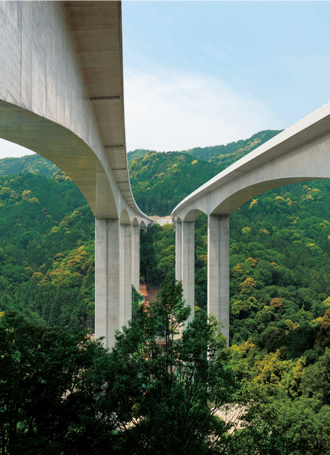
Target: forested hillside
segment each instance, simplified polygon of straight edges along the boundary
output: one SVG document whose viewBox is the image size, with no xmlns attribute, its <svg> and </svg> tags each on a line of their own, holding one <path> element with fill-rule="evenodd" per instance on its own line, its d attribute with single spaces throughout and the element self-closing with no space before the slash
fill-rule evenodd
<svg viewBox="0 0 330 455">
<path fill-rule="evenodd" d="M 138 205 L 146 214 L 163 216 L 169 215 L 176 205 L 186 196 L 230 165 L 276 135 L 279 131 L 266 130 L 258 133 L 247 139 L 225 145 L 202 148 L 196 148 L 180 152 L 158 152 L 146 150 L 136 150 L 128 154 L 131 183 L 134 196 Z"/>
<path fill-rule="evenodd" d="M 280 346 L 286 336 L 302 338 L 294 344 L 290 343 L 290 351 L 292 355 L 302 352 L 315 343 L 315 320 L 324 315 L 326 310 L 330 308 L 330 284 L 329 280 L 330 258 L 330 185 L 328 181 L 318 181 L 305 184 L 296 184 L 269 192 L 245 204 L 231 216 L 230 272 L 231 276 L 230 288 L 231 302 L 231 337 L 233 343 L 241 343 L 252 337 L 261 345 L 274 349 Z M 149 281 L 160 283 L 162 273 L 173 273 L 174 261 L 174 232 L 171 226 L 161 228 L 156 226 L 146 234 L 142 233 L 142 259 L 141 268 L 143 276 Z M 196 220 L 196 305 L 206 310 L 207 229 L 206 217 L 202 215 Z M 305 329 L 314 335 L 309 339 L 302 333 Z"/>
<path fill-rule="evenodd" d="M 204 147 L 197 147 L 190 149 L 181 151 L 178 153 L 187 153 L 197 158 L 212 162 L 218 163 L 222 160 L 227 160 L 231 156 L 235 159 L 231 162 L 235 161 L 269 140 L 280 132 L 279 130 L 266 130 L 255 134 L 249 138 L 244 140 L 241 140 L 224 145 Z M 140 158 L 151 151 L 146 149 L 137 149 L 128 153 L 128 163 L 134 159 Z M 226 162 L 226 166 L 228 166 L 228 162 Z"/>
<path fill-rule="evenodd" d="M 246 140 L 240 140 L 236 142 L 229 143 L 225 145 L 205 147 L 204 148 L 198 147 L 189 150 L 186 152 L 197 158 L 202 159 L 217 164 L 222 164 L 226 167 L 252 151 L 256 148 L 269 140 L 281 131 L 276 130 L 266 130 L 255 134 Z"/>
<path fill-rule="evenodd" d="M 94 218 L 80 191 L 62 171 L 58 170 L 49 178 L 31 172 L 0 176 L 0 310 L 15 310 L 36 322 L 48 325 L 59 325 L 63 327 L 85 325 L 93 326 L 94 304 Z M 13 164 L 23 170 L 31 169 L 31 163 L 38 166 L 42 172 L 48 173 L 53 166 L 41 157 L 33 156 L 12 160 L 1 160 L 2 169 L 12 168 Z"/>
<path fill-rule="evenodd" d="M 238 381 L 245 380 L 253 388 L 253 400 L 258 404 L 256 414 L 250 416 L 265 433 L 265 445 L 285 444 L 276 451 L 258 448 L 256 453 L 292 453 L 285 448 L 293 445 L 299 449 L 295 453 L 328 453 L 321 434 L 330 418 L 330 281 L 330 181 L 316 181 L 296 184 L 265 193 L 248 202 L 231 215 L 230 256 L 230 319 L 231 363 Z M 94 327 L 94 218 L 81 193 L 63 172 L 38 155 L 16 159 L 0 160 L 0 311 L 15 310 L 34 323 L 65 328 L 83 326 Z M 130 164 L 132 188 L 138 204 L 148 214 L 167 215 L 185 196 L 276 132 L 260 132 L 248 140 L 225 146 L 181 152 L 159 153 L 141 150 L 132 153 Z M 141 231 L 141 280 L 160 287 L 164 275 L 174 276 L 175 254 L 173 225 L 155 226 L 146 232 Z M 207 225 L 205 215 L 201 215 L 196 221 L 195 291 L 197 312 L 206 310 Z M 256 434 L 248 437 L 252 445 Z M 318 449 L 309 452 L 308 446 Z M 237 454 L 240 449 L 238 439 Z"/>
<path fill-rule="evenodd" d="M 260 196 L 244 205 L 231 216 L 231 338 L 233 343 L 242 344 L 250 337 L 263 348 L 275 350 L 288 337 L 302 336 L 304 341 L 298 340 L 295 349 L 290 343 L 291 355 L 297 355 L 315 343 L 316 328 L 329 305 L 330 287 L 328 280 L 330 261 L 330 186 L 328 181 L 317 181 L 278 189 Z M 27 157 L 1 160 L 0 193 L 0 269 L 1 273 L 0 310 L 15 309 L 33 320 L 52 325 L 69 326 L 86 325 L 93 326 L 94 278 L 94 222 L 92 214 L 82 195 L 68 177 L 51 163 L 36 155 Z M 257 133 L 248 140 L 203 150 L 204 156 L 211 159 L 211 163 L 195 157 L 202 151 L 160 153 L 139 150 L 129 164 L 133 191 L 138 204 L 148 214 L 166 215 L 188 194 L 219 172 L 220 167 L 229 165 L 239 156 L 250 151 L 268 137 L 274 136 L 275 131 Z M 175 252 L 173 228 L 156 226 L 145 233 L 141 231 L 141 276 L 149 283 L 160 284 L 164 273 L 174 273 Z M 202 309 L 206 308 L 207 231 L 205 217 L 201 216 L 196 220 L 196 306 Z M 228 151 L 220 156 L 221 165 L 216 164 L 211 155 L 217 150 Z M 311 337 L 301 335 L 306 328 Z"/>
<path fill-rule="evenodd" d="M 136 149 L 136 150 L 128 152 L 127 154 L 127 158 L 129 163 L 134 159 L 136 159 L 142 157 L 151 150 L 143 149 Z"/>
<path fill-rule="evenodd" d="M 41 174 L 47 177 L 51 177 L 59 168 L 51 162 L 36 154 L 32 154 L 34 155 L 29 155 L 18 158 L 5 158 L 0 160 L 0 175 L 5 175 L 16 174 L 21 172 L 25 173 L 27 172 L 35 174 Z"/>
<path fill-rule="evenodd" d="M 186 153 L 172 152 L 165 153 L 149 152 L 142 157 L 131 161 L 129 166 L 132 189 L 137 203 L 141 210 L 150 215 L 157 215 L 162 216 L 169 215 L 175 206 L 187 195 L 196 189 L 219 172 L 217 166 L 202 160 L 198 160 Z"/>
</svg>

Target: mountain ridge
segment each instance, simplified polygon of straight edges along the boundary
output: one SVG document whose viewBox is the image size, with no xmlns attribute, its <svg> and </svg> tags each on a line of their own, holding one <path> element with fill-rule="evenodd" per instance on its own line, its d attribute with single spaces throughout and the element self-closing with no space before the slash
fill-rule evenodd
<svg viewBox="0 0 330 455">
<path fill-rule="evenodd" d="M 222 155 L 229 155 L 227 154 L 236 155 L 241 154 L 243 156 L 281 132 L 283 130 L 263 130 L 246 139 L 230 142 L 224 145 L 220 145 L 201 147 L 196 147 L 191 149 L 175 151 L 174 150 L 165 152 L 146 149 L 137 149 L 127 153 L 128 159 L 128 163 L 137 158 L 141 158 L 149 152 L 164 153 L 174 152 L 179 153 L 186 153 L 196 157 L 197 158 L 209 161 Z"/>
</svg>

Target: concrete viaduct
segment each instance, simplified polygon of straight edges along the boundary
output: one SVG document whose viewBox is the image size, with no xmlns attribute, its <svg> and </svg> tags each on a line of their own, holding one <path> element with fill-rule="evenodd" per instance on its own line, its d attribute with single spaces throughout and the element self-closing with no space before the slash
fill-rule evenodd
<svg viewBox="0 0 330 455">
<path fill-rule="evenodd" d="M 114 333 L 131 319 L 131 286 L 139 287 L 139 229 L 153 223 L 152 219 L 141 212 L 135 203 L 130 185 L 126 152 L 123 95 L 123 69 L 121 15 L 121 3 L 116 1 L 75 1 L 69 2 L 21 1 L 0 2 L 0 137 L 31 149 L 54 163 L 70 176 L 83 193 L 95 216 L 95 320 L 96 337 L 104 336 L 106 347 L 113 346 Z M 229 216 L 240 205 L 263 192 L 286 184 L 314 179 L 330 178 L 330 102 L 231 166 L 187 197 L 172 211 L 172 218 L 176 226 L 176 279 L 182 280 L 186 302 L 194 308 L 194 221 L 201 211 L 208 214 L 208 313 L 216 315 L 225 325 L 224 333 L 229 339 Z"/>
<path fill-rule="evenodd" d="M 54 163 L 69 175 L 83 193 L 95 216 L 95 321 L 96 337 L 104 336 L 106 346 L 112 346 L 115 330 L 119 329 L 131 319 L 131 296 L 132 284 L 139 290 L 139 229 L 148 225 L 153 221 L 140 211 L 134 200 L 130 185 L 126 152 L 124 119 L 121 3 L 116 1 L 74 1 L 70 2 L 26 1 L 0 1 L 0 137 L 18 144 L 36 152 Z"/>
<path fill-rule="evenodd" d="M 193 315 L 194 303 L 194 223 L 198 215 L 203 212 L 208 215 L 208 229 L 207 308 L 208 314 L 213 314 L 225 325 L 224 333 L 229 341 L 229 215 L 250 199 L 266 191 L 292 183 L 318 179 L 330 179 L 330 102 L 270 140 L 220 173 L 183 200 L 172 212 L 172 218 L 176 227 L 176 279 L 182 280 L 185 300 L 191 307 Z"/>
</svg>

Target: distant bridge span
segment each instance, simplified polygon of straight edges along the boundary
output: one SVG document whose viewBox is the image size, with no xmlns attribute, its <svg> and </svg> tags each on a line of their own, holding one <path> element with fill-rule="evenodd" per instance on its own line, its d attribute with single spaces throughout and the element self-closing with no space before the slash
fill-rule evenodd
<svg viewBox="0 0 330 455">
<path fill-rule="evenodd" d="M 131 190 L 126 153 L 123 90 L 121 3 L 116 1 L 74 1 L 70 2 L 26 1 L 0 1 L 0 137 L 31 149 L 54 163 L 69 175 L 83 193 L 96 218 L 95 247 L 95 328 L 97 337 L 104 336 L 106 346 L 112 346 L 115 330 L 119 329 L 131 319 L 131 290 L 132 282 L 139 289 L 139 228 L 154 222 L 137 207 Z"/>
<path fill-rule="evenodd" d="M 330 178 L 330 102 L 290 127 L 233 164 L 186 197 L 172 212 L 172 218 L 176 227 L 176 278 L 183 281 L 184 299 L 191 306 L 193 315 L 194 303 L 194 222 L 200 213 L 208 214 L 207 312 L 213 314 L 225 324 L 224 333 L 229 341 L 229 216 L 244 203 L 262 193 L 288 184 L 310 180 Z"/>
</svg>

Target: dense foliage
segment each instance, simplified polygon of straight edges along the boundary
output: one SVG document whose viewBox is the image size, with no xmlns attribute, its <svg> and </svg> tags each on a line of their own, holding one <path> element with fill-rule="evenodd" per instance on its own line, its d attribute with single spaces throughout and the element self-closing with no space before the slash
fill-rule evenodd
<svg viewBox="0 0 330 455">
<path fill-rule="evenodd" d="M 25 173 L 27 172 L 35 174 L 39 174 L 43 175 L 47 177 L 52 177 L 54 173 L 60 169 L 58 167 L 49 161 L 39 155 L 35 154 L 31 155 L 24 156 L 20 158 L 5 158 L 0 160 L 0 175 L 6 175 L 17 174 L 21 172 Z"/>
<path fill-rule="evenodd" d="M 240 380 L 249 385 L 247 390 L 251 398 L 251 402 L 243 419 L 251 424 L 236 441 L 236 449 L 239 454 L 244 447 L 243 453 L 273 455 L 281 454 L 296 455 L 304 454 L 309 455 L 330 454 L 330 404 L 329 400 L 330 380 L 330 349 L 324 345 L 329 345 L 329 318 L 330 314 L 328 310 L 325 315 L 315 328 L 316 336 L 316 341 L 312 349 L 308 350 L 299 358 L 288 358 L 287 352 L 290 347 L 290 340 L 274 352 L 268 352 L 253 343 L 251 339 L 239 346 L 232 346 L 231 351 L 233 356 L 232 360 L 236 374 L 236 380 Z M 303 339 L 304 333 L 299 338 Z"/>
<path fill-rule="evenodd" d="M 268 130 L 256 134 L 248 139 L 220 146 L 201 148 L 195 148 L 187 151 L 177 152 L 158 153 L 154 151 L 142 150 L 137 150 L 128 154 L 131 183 L 133 192 L 138 205 L 146 214 L 163 216 L 168 215 L 181 200 L 218 173 L 280 132 Z"/>
<path fill-rule="evenodd" d="M 141 230 L 140 241 L 140 249 L 141 253 L 140 270 L 142 283 L 143 282 L 151 283 L 156 285 L 160 285 L 164 275 L 170 275 L 173 279 L 175 275 L 175 242 L 173 226 L 168 224 L 162 227 L 157 224 L 146 232 Z"/>
<path fill-rule="evenodd" d="M 91 212 L 79 190 L 62 171 L 57 170 L 50 178 L 28 172 L 4 176 L 0 176 L 0 310 L 16 310 L 33 321 L 49 325 L 58 325 L 62 327 L 85 325 L 93 326 L 94 301 L 94 220 Z M 40 168 L 48 169 L 46 165 Z"/>
<path fill-rule="evenodd" d="M 169 214 L 173 209 L 183 198 L 219 172 L 216 166 L 203 160 L 197 160 L 190 155 L 185 153 L 171 152 L 165 153 L 149 152 L 140 158 L 130 161 L 130 175 L 131 183 L 135 198 L 141 210 L 148 214 L 164 216 Z"/>
<path fill-rule="evenodd" d="M 241 140 L 223 145 L 204 147 L 197 147 L 190 149 L 181 151 L 176 153 L 186 153 L 190 154 L 196 158 L 212 162 L 218 163 L 225 160 L 226 166 L 228 166 L 228 158 L 230 158 L 230 164 L 269 140 L 280 132 L 279 130 L 266 130 L 255 134 L 246 140 Z M 142 157 L 151 151 L 150 150 L 144 149 L 137 149 L 127 153 L 128 162 Z"/>
<path fill-rule="evenodd" d="M 223 406 L 233 401 L 235 389 L 234 374 L 229 364 L 229 354 L 224 336 L 219 332 L 217 320 L 208 319 L 203 311 L 183 332 L 181 324 L 185 324 L 189 315 L 189 308 L 183 305 L 181 284 L 173 285 L 171 279 L 166 279 L 163 283 L 157 302 L 140 306 L 137 319 L 130 324 L 129 328 L 118 334 L 116 346 L 113 351 L 114 367 L 120 380 L 122 395 L 131 399 L 130 420 L 125 426 L 125 439 L 124 454 L 161 455 L 165 453 L 174 455 L 195 454 L 210 454 L 222 453 L 227 443 L 226 433 L 231 427 L 231 422 L 225 422 L 216 417 L 216 412 Z"/>
<path fill-rule="evenodd" d="M 0 313 L 0 441 L 2 453 L 25 454 L 41 453 L 59 455 L 65 454 L 102 453 L 127 455 L 150 454 L 209 454 L 222 453 L 227 444 L 227 432 L 232 425 L 217 418 L 215 412 L 234 399 L 234 373 L 229 364 L 229 356 L 225 339 L 219 331 L 217 320 L 209 320 L 203 312 L 182 333 L 182 326 L 188 318 L 189 310 L 182 302 L 182 287 L 166 280 L 158 300 L 148 307 L 140 305 L 135 319 L 116 336 L 117 342 L 111 354 L 98 343 L 91 342 L 84 331 L 74 332 L 32 325 L 13 312 Z"/>
<path fill-rule="evenodd" d="M 73 332 L 33 325 L 13 312 L 0 313 L 0 448 L 2 453 L 23 454 L 41 453 L 59 455 L 84 453 L 130 455 L 149 454 L 262 455 L 328 455 L 330 448 L 330 350 L 319 343 L 317 356 L 285 361 L 282 351 L 266 354 L 260 351 L 250 340 L 244 344 L 227 349 L 225 340 L 219 331 L 218 322 L 200 310 L 191 324 L 181 333 L 181 328 L 190 313 L 183 305 L 181 284 L 174 285 L 166 278 L 157 302 L 148 306 L 140 305 L 133 321 L 117 335 L 115 348 L 110 354 L 97 342 L 91 342 L 84 330 Z M 323 339 L 328 324 L 322 324 L 317 339 Z M 330 319 L 330 310 L 327 315 L 328 323 Z"/>
<path fill-rule="evenodd" d="M 296 184 L 264 194 L 244 205 L 231 216 L 230 273 L 230 330 L 231 344 L 244 346 L 244 353 L 253 347 L 253 365 L 258 360 L 268 358 L 265 368 L 270 368 L 267 362 L 274 358 L 284 362 L 288 373 L 293 376 L 298 361 L 303 377 L 305 373 L 305 367 L 319 369 L 318 363 L 325 354 L 325 348 L 330 346 L 330 328 L 329 324 L 330 304 L 330 289 L 328 279 L 330 264 L 330 215 L 329 211 L 330 197 L 330 187 L 328 181 L 318 181 L 307 184 Z M 206 216 L 200 216 L 196 221 L 195 294 L 197 307 L 206 310 L 207 236 Z M 172 227 L 168 225 L 163 228 L 155 227 L 150 230 L 146 239 L 152 242 L 148 247 L 151 252 L 154 247 L 162 252 L 162 243 L 167 239 L 165 250 L 170 248 Z M 160 273 L 161 256 L 154 255 L 155 270 L 149 271 L 150 277 Z M 271 380 L 278 381 L 272 371 L 268 370 Z M 159 237 L 163 229 L 165 235 Z M 145 244 L 142 254 L 146 249 Z"/>
<path fill-rule="evenodd" d="M 58 328 L 49 328 L 29 323 L 14 312 L 0 313 L 0 450 L 2 454 L 25 455 L 41 454 L 58 455 L 80 455 L 86 453 L 104 454 L 111 443 L 112 435 L 118 423 L 114 415 L 114 406 L 108 396 L 105 404 L 104 387 L 104 371 L 111 371 L 106 350 L 99 343 L 91 342 L 86 331 L 63 331 Z M 112 379 L 109 373 L 107 377 L 109 388 L 112 384 Z"/>
<path fill-rule="evenodd" d="M 281 131 L 275 130 L 266 130 L 255 134 L 246 140 L 240 140 L 236 142 L 229 143 L 225 145 L 205 147 L 204 148 L 198 147 L 189 150 L 186 152 L 197 158 L 205 160 L 215 164 L 222 165 L 221 170 L 252 151 L 279 133 Z"/>
<path fill-rule="evenodd" d="M 143 149 L 136 149 L 136 150 L 128 152 L 127 155 L 128 163 L 134 159 L 136 159 L 142 157 L 150 151 L 151 150 Z"/>
<path fill-rule="evenodd" d="M 330 381 L 330 287 L 328 278 L 330 266 L 330 185 L 328 181 L 316 181 L 292 185 L 262 194 L 244 205 L 231 216 L 230 263 L 230 327 L 232 362 L 237 379 L 249 385 L 245 391 L 246 395 L 251 397 L 252 404 L 241 421 L 250 423 L 232 443 L 234 453 L 265 454 L 288 454 L 292 455 L 329 453 Z M 201 215 L 196 221 L 195 237 L 196 249 L 195 292 L 197 308 L 206 309 L 207 226 L 206 215 Z M 168 250 L 172 226 L 152 228 L 145 239 L 150 242 L 149 251 L 156 250 L 161 253 L 163 244 Z M 154 276 L 160 273 L 161 257 L 154 254 Z M 153 276 L 153 271 L 149 269 L 149 276 Z M 144 245 L 143 253 L 148 248 Z"/>
</svg>

